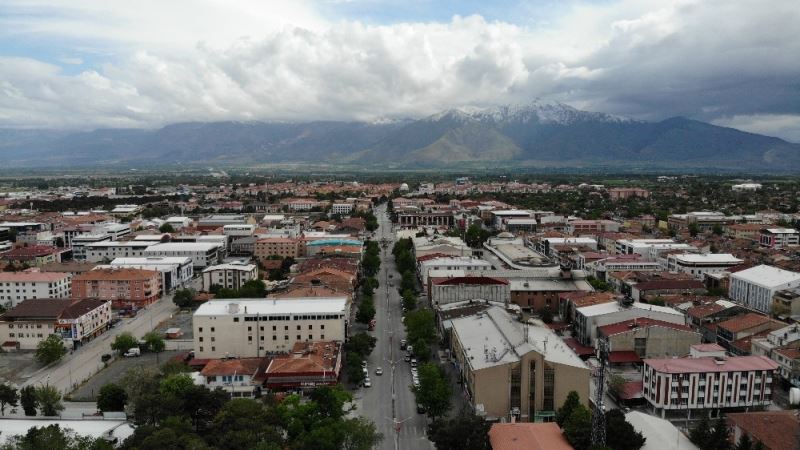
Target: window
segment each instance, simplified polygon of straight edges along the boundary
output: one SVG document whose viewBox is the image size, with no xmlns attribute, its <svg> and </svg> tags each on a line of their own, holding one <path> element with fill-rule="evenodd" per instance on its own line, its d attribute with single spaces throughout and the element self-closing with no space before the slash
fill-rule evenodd
<svg viewBox="0 0 800 450">
<path fill-rule="evenodd" d="M 202 346 L 200 346 L 199 349 L 200 352 L 203 352 L 204 350 Z"/>
<path fill-rule="evenodd" d="M 323 334 L 321 334 L 320 337 L 321 340 L 324 340 L 325 339 L 325 335 Z"/>
<path fill-rule="evenodd" d="M 277 340 L 277 336 L 273 335 L 272 338 L 273 341 L 276 341 Z"/>
<path fill-rule="evenodd" d="M 313 335 L 309 334 L 308 337 L 309 340 L 313 340 Z"/>
<path fill-rule="evenodd" d="M 239 318 L 238 317 L 234 317 L 233 320 L 233 322 L 239 322 Z"/>
<path fill-rule="evenodd" d="M 215 342 L 215 337 L 212 336 L 211 338 L 211 342 Z"/>
<path fill-rule="evenodd" d="M 213 327 L 211 327 L 210 331 L 213 333 L 215 330 L 215 328 Z"/>
<path fill-rule="evenodd" d="M 287 335 L 285 335 L 285 341 L 288 341 L 289 340 L 289 336 Z"/>
<path fill-rule="evenodd" d="M 273 326 L 272 329 L 274 331 L 278 330 L 277 329 L 277 326 Z"/>
<path fill-rule="evenodd" d="M 308 327 L 309 330 L 312 330 L 313 329 L 313 325 L 309 324 Z"/>
<path fill-rule="evenodd" d="M 201 337 L 203 336 L 199 337 L 199 342 L 203 342 L 203 337 Z"/>
<path fill-rule="evenodd" d="M 300 331 L 301 330 L 301 326 L 299 325 L 297 325 L 297 331 Z"/>
<path fill-rule="evenodd" d="M 301 335 L 297 335 L 296 338 L 296 340 L 300 341 L 301 339 Z"/>
<path fill-rule="evenodd" d="M 248 342 L 252 342 L 253 339 L 252 336 L 248 336 Z"/>
<path fill-rule="evenodd" d="M 320 328 L 323 330 L 325 329 L 325 325 L 323 324 L 319 326 L 321 327 Z"/>
<path fill-rule="evenodd" d="M 215 348 L 213 345 L 211 348 L 212 353 L 214 350 L 215 352 Z"/>
</svg>

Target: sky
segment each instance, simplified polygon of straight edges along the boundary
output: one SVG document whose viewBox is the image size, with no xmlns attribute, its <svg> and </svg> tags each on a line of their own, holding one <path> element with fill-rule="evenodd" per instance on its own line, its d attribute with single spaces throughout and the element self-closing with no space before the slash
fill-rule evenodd
<svg viewBox="0 0 800 450">
<path fill-rule="evenodd" d="M 443 0 L 141 0 L 0 0 L 0 128 L 152 128 L 175 122 L 232 120 L 245 121 L 376 120 L 423 117 L 446 109 L 529 103 L 536 99 L 562 102 L 577 108 L 653 121 L 682 116 L 800 142 L 800 3 L 796 0 L 526 0 L 511 1 Z"/>
</svg>

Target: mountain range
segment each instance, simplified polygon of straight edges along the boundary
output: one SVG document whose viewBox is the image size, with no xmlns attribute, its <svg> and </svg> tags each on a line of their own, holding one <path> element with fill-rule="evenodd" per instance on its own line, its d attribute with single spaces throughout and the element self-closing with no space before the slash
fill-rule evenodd
<svg viewBox="0 0 800 450">
<path fill-rule="evenodd" d="M 711 168 L 762 171 L 800 169 L 800 144 L 680 117 L 654 122 L 639 121 L 603 113 L 582 111 L 564 104 L 535 101 L 526 105 L 512 105 L 481 109 L 451 109 L 422 119 L 374 122 L 316 121 L 301 123 L 248 122 L 196 122 L 172 124 L 158 129 L 101 129 L 85 132 L 0 129 L 0 155 L 6 167 L 55 167 L 201 165 L 255 166 L 282 163 L 347 164 L 363 166 L 424 167 L 586 167 L 597 165 L 612 167 L 689 168 Z"/>
</svg>

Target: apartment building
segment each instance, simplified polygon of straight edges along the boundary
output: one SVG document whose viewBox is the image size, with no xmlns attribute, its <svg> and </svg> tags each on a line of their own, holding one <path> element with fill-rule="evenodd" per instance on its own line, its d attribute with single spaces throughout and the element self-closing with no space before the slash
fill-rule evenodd
<svg viewBox="0 0 800 450">
<path fill-rule="evenodd" d="M 114 308 L 125 308 L 138 309 L 154 302 L 159 298 L 161 291 L 161 276 L 158 271 L 126 268 L 111 268 L 109 269 L 96 269 L 77 276 L 72 281 L 72 296 L 78 298 L 97 298 L 111 301 Z"/>
<path fill-rule="evenodd" d="M 316 297 L 266 300 L 238 299 L 214 300 L 205 303 L 196 310 L 193 317 L 194 344 L 195 358 L 221 358 L 229 356 L 244 357 L 258 357 L 273 353 L 289 352 L 297 342 L 328 340 L 344 342 L 348 334 L 349 320 L 348 297 Z"/>
<path fill-rule="evenodd" d="M 12 243 L 10 239 L 10 232 L 9 228 L 5 227 L 0 227 L 0 253 L 10 250 L 12 247 Z"/>
<path fill-rule="evenodd" d="M 718 357 L 645 359 L 643 369 L 643 396 L 653 408 L 661 410 L 663 418 L 666 411 L 713 410 L 736 408 L 766 407 L 772 403 L 772 393 L 773 375 L 778 366 L 775 362 L 763 356 L 740 356 L 738 357 Z"/>
<path fill-rule="evenodd" d="M 705 274 L 721 273 L 732 267 L 742 264 L 744 261 L 731 254 L 711 254 L 680 253 L 667 255 L 667 270 L 674 273 L 687 273 L 700 280 L 704 279 Z"/>
<path fill-rule="evenodd" d="M 331 214 L 336 215 L 347 215 L 351 213 L 353 209 L 353 203 L 333 203 L 331 207 Z"/>
<path fill-rule="evenodd" d="M 192 260 L 187 257 L 142 257 L 138 258 L 116 258 L 106 267 L 113 268 L 128 268 L 158 271 L 161 275 L 161 285 L 163 293 L 170 292 L 179 287 L 188 284 L 192 279 L 194 274 Z"/>
<path fill-rule="evenodd" d="M 213 242 L 170 242 L 151 245 L 145 249 L 142 256 L 149 257 L 185 257 L 191 259 L 192 263 L 195 268 L 204 268 L 219 263 L 223 256 L 223 248 L 219 243 Z"/>
<path fill-rule="evenodd" d="M 730 274 L 729 298 L 749 308 L 768 314 L 772 313 L 773 298 L 778 291 L 800 287 L 800 273 L 790 271 L 766 265 L 761 265 Z"/>
<path fill-rule="evenodd" d="M 763 332 L 764 333 L 781 328 L 784 323 L 773 320 L 766 316 L 755 313 L 746 313 L 717 323 L 716 328 L 716 341 L 730 352 L 738 353 L 738 349 L 733 345 L 736 341 L 756 335 Z M 749 353 L 751 349 L 749 345 L 745 352 Z"/>
<path fill-rule="evenodd" d="M 305 255 L 305 249 L 304 240 L 297 238 L 266 238 L 256 241 L 255 246 L 254 256 L 260 260 L 265 260 L 273 257 L 290 258 L 298 258 Z"/>
<path fill-rule="evenodd" d="M 510 294 L 509 281 L 506 279 L 482 276 L 478 277 L 466 276 L 462 277 L 451 277 L 430 279 L 429 297 L 434 308 L 439 308 L 448 304 L 469 300 L 478 299 L 506 304 L 510 302 Z"/>
<path fill-rule="evenodd" d="M 331 341 L 318 341 L 314 342 L 297 342 L 288 354 L 275 356 L 270 362 L 265 374 L 264 386 L 274 391 L 287 390 L 312 390 L 319 386 L 333 385 L 338 383 L 342 365 L 341 342 Z"/>
<path fill-rule="evenodd" d="M 696 252 L 697 248 L 689 244 L 676 242 L 671 239 L 618 239 L 615 244 L 615 249 L 617 254 L 624 255 L 637 254 L 654 262 L 659 254 L 668 251 L 673 251 Z"/>
<path fill-rule="evenodd" d="M 583 361 L 548 328 L 535 326 L 526 326 L 503 308 L 491 306 L 484 312 L 473 315 L 449 319 L 451 332 L 451 348 L 466 397 L 474 409 L 490 420 L 502 420 L 528 422 L 550 421 L 570 391 L 576 391 L 585 405 L 588 400 L 590 379 L 590 371 Z"/>
<path fill-rule="evenodd" d="M 649 198 L 650 192 L 646 189 L 631 187 L 633 188 L 613 188 L 608 190 L 609 196 L 612 201 L 617 200 L 622 200 L 634 197 Z"/>
<path fill-rule="evenodd" d="M 427 289 L 429 272 L 439 270 L 463 270 L 467 271 L 476 270 L 488 270 L 492 269 L 491 263 L 482 259 L 470 257 L 441 257 L 425 260 L 420 262 L 418 268 L 423 287 Z"/>
<path fill-rule="evenodd" d="M 132 241 L 104 241 L 88 242 L 83 245 L 84 260 L 91 262 L 101 262 L 105 261 L 109 262 L 117 258 L 143 257 L 146 249 L 153 244 L 152 242 Z"/>
<path fill-rule="evenodd" d="M 109 302 L 97 299 L 29 299 L 20 303 L 0 316 L 0 340 L 4 343 L 3 348 L 7 350 L 35 350 L 40 342 L 53 333 L 64 339 L 64 345 L 69 348 L 76 348 L 82 343 L 92 339 L 109 328 L 112 314 Z"/>
<path fill-rule="evenodd" d="M 69 249 L 56 248 L 51 246 L 43 245 L 30 245 L 26 247 L 17 247 L 0 254 L 0 260 L 4 260 L 11 263 L 26 264 L 29 266 L 41 267 L 50 263 L 61 262 L 62 254 L 69 252 Z"/>
<path fill-rule="evenodd" d="M 683 357 L 689 354 L 691 346 L 701 343 L 701 334 L 692 330 L 690 326 L 646 318 L 635 318 L 624 321 L 598 327 L 598 336 L 608 343 L 609 361 L 614 364 L 616 356 L 635 355 L 635 359 L 644 358 L 658 358 Z"/>
<path fill-rule="evenodd" d="M 759 240 L 760 245 L 769 248 L 778 249 L 790 247 L 795 247 L 800 245 L 800 232 L 792 228 L 765 228 L 760 231 Z"/>
<path fill-rule="evenodd" d="M 21 272 L 0 272 L 0 304 L 7 308 L 13 307 L 24 300 L 36 298 L 43 299 L 69 298 L 70 294 L 70 275 L 65 273 L 29 271 Z"/>
<path fill-rule="evenodd" d="M 211 287 L 215 285 L 228 289 L 240 289 L 243 285 L 249 281 L 258 279 L 258 267 L 254 264 L 232 263 L 230 264 L 223 264 L 211 266 L 204 269 L 202 273 L 203 281 L 203 291 L 210 291 Z"/>
<path fill-rule="evenodd" d="M 598 331 L 598 327 L 636 318 L 647 318 L 680 325 L 685 324 L 685 319 L 682 313 L 674 309 L 670 308 L 635 302 L 629 306 L 614 302 L 591 305 L 575 309 L 574 327 L 578 339 L 583 345 L 594 346 Z"/>
</svg>

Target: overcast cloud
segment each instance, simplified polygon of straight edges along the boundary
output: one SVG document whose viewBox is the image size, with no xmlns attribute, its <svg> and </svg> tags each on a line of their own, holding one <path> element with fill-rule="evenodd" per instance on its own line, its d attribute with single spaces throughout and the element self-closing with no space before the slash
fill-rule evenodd
<svg viewBox="0 0 800 450">
<path fill-rule="evenodd" d="M 516 2 L 507 6 L 502 17 L 466 7 L 447 21 L 432 17 L 379 18 L 355 14 L 330 2 L 185 0 L 116 2 L 106 0 L 36 1 L 0 0 L 0 127 L 49 127 L 85 129 L 99 127 L 151 127 L 188 120 L 371 120 L 429 115 L 446 108 L 528 102 L 537 97 L 561 101 L 579 108 L 653 120 L 680 115 L 800 142 L 800 3 L 796 0 L 749 1 L 745 0 L 572 2 L 527 21 L 523 12 L 552 7 L 552 2 Z M 518 8 L 522 15 L 515 21 L 508 8 Z"/>
</svg>

